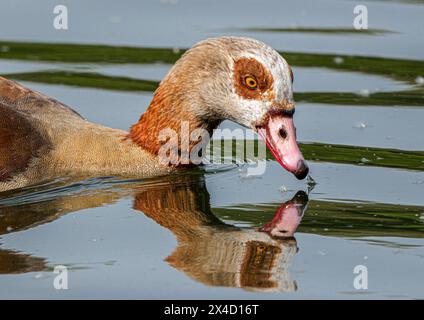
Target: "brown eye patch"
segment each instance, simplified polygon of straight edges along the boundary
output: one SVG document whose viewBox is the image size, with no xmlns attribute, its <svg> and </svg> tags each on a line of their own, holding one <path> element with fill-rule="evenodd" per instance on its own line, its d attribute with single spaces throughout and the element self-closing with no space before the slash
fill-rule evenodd
<svg viewBox="0 0 424 320">
<path fill-rule="evenodd" d="M 253 58 L 241 58 L 235 62 L 234 67 L 234 79 L 233 79 L 236 92 L 240 96 L 247 99 L 260 99 L 264 93 L 270 90 L 272 86 L 273 80 L 272 76 L 260 62 Z"/>
</svg>

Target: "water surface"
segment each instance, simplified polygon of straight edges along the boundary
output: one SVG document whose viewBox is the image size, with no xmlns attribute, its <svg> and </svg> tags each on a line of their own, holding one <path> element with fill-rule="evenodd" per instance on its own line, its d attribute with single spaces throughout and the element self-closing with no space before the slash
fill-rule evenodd
<svg viewBox="0 0 424 320">
<path fill-rule="evenodd" d="M 422 1 L 367 1 L 371 30 L 363 33 L 351 30 L 355 1 L 263 1 L 260 6 L 251 1 L 183 1 L 103 2 L 63 1 L 70 11 L 70 29 L 65 32 L 52 29 L 54 0 L 42 4 L 21 0 L 5 0 L 0 15 L 0 73 L 68 104 L 91 121 L 127 130 L 146 109 L 158 83 L 186 48 L 206 37 L 231 34 L 254 37 L 270 44 L 283 54 L 294 69 L 297 110 L 295 118 L 301 148 L 310 164 L 312 181 L 297 181 L 267 154 L 267 168 L 263 177 L 247 178 L 244 164 L 206 165 L 168 177 L 135 180 L 115 177 L 93 177 L 65 178 L 21 190 L 0 194 L 0 298 L 232 298 L 236 299 L 337 298 L 342 299 L 423 298 L 424 242 L 424 133 L 422 127 L 424 99 L 423 22 L 424 9 Z M 69 267 L 69 290 L 54 290 L 54 269 L 58 264 Z M 353 269 L 357 264 L 368 267 L 368 290 L 355 290 Z M 240 128 L 227 120 L 221 127 Z"/>
</svg>

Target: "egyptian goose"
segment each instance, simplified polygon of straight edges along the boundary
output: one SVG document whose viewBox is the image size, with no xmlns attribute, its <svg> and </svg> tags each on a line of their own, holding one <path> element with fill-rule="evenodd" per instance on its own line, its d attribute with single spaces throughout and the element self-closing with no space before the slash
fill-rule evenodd
<svg viewBox="0 0 424 320">
<path fill-rule="evenodd" d="M 294 105 L 292 87 L 293 76 L 290 65 L 270 46 L 253 39 L 234 37 L 221 37 L 201 41 L 185 53 L 176 63 L 159 85 L 147 110 L 128 132 L 103 126 L 89 122 L 72 109 L 59 102 L 4 78 L 0 78 L 0 191 L 8 190 L 36 184 L 50 179 L 71 175 L 116 175 L 144 177 L 167 174 L 181 167 L 194 164 L 175 161 L 164 163 L 158 155 L 166 142 L 159 139 L 162 132 L 169 129 L 181 134 L 182 122 L 187 123 L 190 133 L 200 128 L 210 134 L 223 120 L 228 119 L 254 130 L 265 140 L 267 146 L 281 165 L 301 180 L 307 176 L 308 168 L 296 142 L 296 134 L 293 121 Z M 197 145 L 197 141 L 187 141 L 188 152 Z M 181 154 L 180 143 L 174 158 Z"/>
</svg>

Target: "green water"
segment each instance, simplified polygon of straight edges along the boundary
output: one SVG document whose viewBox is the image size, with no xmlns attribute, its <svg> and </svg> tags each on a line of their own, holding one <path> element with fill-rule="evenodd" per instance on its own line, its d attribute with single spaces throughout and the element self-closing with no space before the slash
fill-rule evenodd
<svg viewBox="0 0 424 320">
<path fill-rule="evenodd" d="M 0 74 L 64 102 L 91 121 L 127 130 L 146 109 L 158 83 L 183 52 L 197 41 L 207 37 L 230 34 L 254 37 L 270 44 L 282 54 L 293 68 L 295 76 L 296 122 L 300 146 L 311 167 L 310 180 L 299 181 L 283 170 L 268 152 L 265 156 L 266 170 L 262 176 L 252 178 L 245 175 L 246 168 L 256 163 L 247 156 L 248 164 L 208 164 L 167 177 L 135 180 L 112 177 L 64 178 L 41 185 L 0 194 L 0 298 L 272 298 L 423 298 L 424 236 L 424 83 L 423 1 L 366 1 L 369 8 L 370 29 L 363 33 L 351 29 L 355 1 L 264 1 L 260 8 L 247 1 L 180 1 L 175 4 L 157 1 L 147 1 L 139 4 L 129 3 L 69 1 L 70 30 L 58 31 L 51 27 L 53 0 L 37 6 L 29 1 L 5 1 L 0 14 Z M 290 239 L 279 239 L 261 231 L 265 225 L 281 232 L 280 213 L 293 204 L 304 214 L 297 231 Z M 69 290 L 55 290 L 53 268 L 62 264 L 69 268 Z M 353 268 L 364 264 L 368 269 L 368 290 L 355 290 Z M 233 123 L 224 122 L 222 128 L 240 128 Z"/>
</svg>

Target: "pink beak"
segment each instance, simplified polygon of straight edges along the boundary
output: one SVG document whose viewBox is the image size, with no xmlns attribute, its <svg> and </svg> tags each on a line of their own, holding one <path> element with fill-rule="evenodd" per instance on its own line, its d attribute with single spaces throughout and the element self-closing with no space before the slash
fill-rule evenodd
<svg viewBox="0 0 424 320">
<path fill-rule="evenodd" d="M 296 141 L 296 134 L 293 117 L 289 115 L 285 115 L 281 113 L 274 114 L 274 112 L 269 115 L 267 122 L 261 126 L 257 127 L 258 133 L 265 142 L 268 148 L 279 163 L 287 170 L 295 175 L 300 180 L 305 178 L 309 174 L 309 169 Z"/>
</svg>

